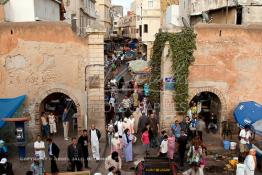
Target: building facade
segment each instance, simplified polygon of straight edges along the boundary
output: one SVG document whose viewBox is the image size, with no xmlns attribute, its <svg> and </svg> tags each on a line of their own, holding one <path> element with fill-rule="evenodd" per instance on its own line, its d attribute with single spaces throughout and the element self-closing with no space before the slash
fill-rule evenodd
<svg viewBox="0 0 262 175">
<path fill-rule="evenodd" d="M 119 14 L 119 16 L 124 16 L 123 11 L 123 6 L 119 5 L 112 5 L 112 12 L 116 14 Z M 125 15 L 126 15 L 126 14 L 125 13 Z"/>
<path fill-rule="evenodd" d="M 20 1 L 14 0 L 8 0 L 4 5 L 4 7 L 5 21 L 12 22 L 17 22 L 38 21 L 59 21 L 64 18 L 61 12 L 63 4 L 61 3 L 64 3 L 60 0 L 18 0 Z"/>
<path fill-rule="evenodd" d="M 142 36 L 142 41 L 143 43 L 146 47 L 147 54 L 147 58 L 148 60 L 151 56 L 153 45 L 153 43 L 155 39 L 155 34 L 158 33 L 161 27 L 161 12 L 160 7 L 161 9 L 160 0 L 143 0 L 142 3 L 142 14 L 141 25 L 142 32 L 141 30 Z"/>
<path fill-rule="evenodd" d="M 26 95 L 26 100 L 22 108 L 23 112 L 29 113 L 31 118 L 26 130 L 29 131 L 30 138 L 34 137 L 39 134 L 41 129 L 40 122 L 40 116 L 43 112 L 50 111 L 54 107 L 49 104 L 55 104 L 58 100 L 62 105 L 61 98 L 70 104 L 66 106 L 69 110 L 74 108 L 75 117 L 73 121 L 77 120 L 76 134 L 80 134 L 82 129 L 87 129 L 91 123 L 95 123 L 99 129 L 104 132 L 104 59 L 104 34 L 97 31 L 89 33 L 88 37 L 82 38 L 76 36 L 72 31 L 70 25 L 60 22 L 33 22 L 31 23 L 1 23 L 0 26 L 0 57 L 0 90 L 1 98 L 9 98 L 22 95 Z M 58 120 L 58 128 L 62 128 L 61 120 Z M 58 133 L 62 138 L 63 131 L 59 129 Z M 57 113 L 60 107 L 56 105 L 55 109 Z M 70 121 L 69 128 L 75 127 Z M 69 132 L 69 138 L 73 134 Z M 61 114 L 61 108 L 59 113 L 58 118 Z"/>
<path fill-rule="evenodd" d="M 234 121 L 233 112 L 235 108 L 240 102 L 247 101 L 255 101 L 262 104 L 262 95 L 259 93 L 262 88 L 261 84 L 262 80 L 259 73 L 262 67 L 261 61 L 262 57 L 261 53 L 262 43 L 261 37 L 262 35 L 262 25 L 230 25 L 208 24 L 199 24 L 194 27 L 195 34 L 197 34 L 196 45 L 197 49 L 194 53 L 195 61 L 189 68 L 189 94 L 188 103 L 197 96 L 202 93 L 206 93 L 211 94 L 211 98 L 215 99 L 213 104 L 211 104 L 211 112 L 216 112 L 219 120 L 219 127 L 222 121 Z M 181 116 L 176 115 L 175 106 L 173 99 L 173 92 L 169 90 L 165 90 L 161 92 L 161 125 L 163 128 L 168 127 L 177 119 L 182 119 Z M 169 45 L 167 44 L 161 60 L 164 60 L 161 65 L 161 78 L 169 77 L 172 75 L 170 67 L 171 63 L 168 52 Z"/>
<path fill-rule="evenodd" d="M 111 0 L 97 0 L 96 3 L 96 9 L 98 13 L 99 17 L 99 21 L 101 25 L 105 28 L 106 32 L 105 35 L 105 39 L 109 39 L 112 32 L 113 32 L 112 28 L 113 16 L 112 9 Z"/>
<path fill-rule="evenodd" d="M 94 0 L 73 0 L 75 1 L 69 0 L 65 0 L 65 6 L 66 10 L 65 19 L 66 22 L 72 25 L 72 30 L 79 35 L 86 35 L 86 33 L 87 29 L 94 25 L 96 23 L 97 15 L 95 5 L 96 1 Z"/>
<path fill-rule="evenodd" d="M 189 9 L 190 21 L 191 25 L 194 25 L 198 23 L 204 22 L 222 24 L 237 24 L 239 25 L 244 24 L 261 23 L 262 21 L 262 1 L 256 0 L 224 0 L 218 1 L 198 0 L 192 0 L 189 4 Z M 205 12 L 205 18 L 202 14 L 202 12 Z"/>
</svg>

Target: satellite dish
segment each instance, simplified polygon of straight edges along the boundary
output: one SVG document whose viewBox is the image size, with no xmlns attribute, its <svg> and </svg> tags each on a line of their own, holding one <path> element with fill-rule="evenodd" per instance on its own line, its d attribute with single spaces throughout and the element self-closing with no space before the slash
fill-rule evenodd
<svg viewBox="0 0 262 175">
<path fill-rule="evenodd" d="M 210 20 L 208 14 L 206 12 L 202 12 L 202 14 L 203 22 L 208 23 L 209 23 Z"/>
<path fill-rule="evenodd" d="M 191 27 L 187 20 L 183 17 L 182 16 L 182 20 L 184 27 Z"/>
</svg>

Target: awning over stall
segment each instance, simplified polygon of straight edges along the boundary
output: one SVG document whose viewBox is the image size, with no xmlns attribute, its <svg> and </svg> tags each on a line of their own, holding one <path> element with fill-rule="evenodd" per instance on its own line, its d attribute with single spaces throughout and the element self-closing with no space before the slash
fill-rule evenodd
<svg viewBox="0 0 262 175">
<path fill-rule="evenodd" d="M 2 128 L 3 127 L 5 122 L 1 119 L 6 118 L 11 118 L 19 107 L 20 107 L 24 100 L 25 100 L 26 96 L 25 95 L 21 95 L 23 96 L 19 96 L 14 98 L 0 98 L 0 128 Z"/>
</svg>

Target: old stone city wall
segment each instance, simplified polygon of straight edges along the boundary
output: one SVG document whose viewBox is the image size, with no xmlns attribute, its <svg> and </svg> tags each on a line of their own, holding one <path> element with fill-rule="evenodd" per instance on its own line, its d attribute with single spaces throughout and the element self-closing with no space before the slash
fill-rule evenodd
<svg viewBox="0 0 262 175">
<path fill-rule="evenodd" d="M 234 121 L 233 116 L 233 111 L 240 101 L 255 101 L 262 104 L 262 79 L 261 75 L 262 65 L 262 26 L 252 25 L 248 26 L 201 24 L 196 26 L 194 30 L 197 35 L 197 49 L 194 53 L 195 61 L 190 67 L 189 84 L 189 101 L 199 92 L 207 91 L 216 94 L 220 100 L 221 104 L 221 121 L 228 119 Z M 175 119 L 175 115 L 174 108 L 170 107 L 170 111 L 163 114 L 161 118 L 163 119 L 163 126 L 169 126 Z M 163 53 L 164 64 L 162 62 L 162 77 L 170 75 L 170 66 L 169 59 L 165 58 L 165 53 Z M 162 104 L 175 105 L 169 91 L 162 93 Z M 166 54 L 168 52 L 166 48 Z"/>
<path fill-rule="evenodd" d="M 79 38 L 74 35 L 69 25 L 63 23 L 43 22 L 36 22 L 32 23 L 6 23 L 0 24 L 0 90 L 1 98 L 15 97 L 23 94 L 27 95 L 24 111 L 29 111 L 31 118 L 29 125 L 30 133 L 38 134 L 40 130 L 39 121 L 39 108 L 42 100 L 47 96 L 55 92 L 60 92 L 69 96 L 75 103 L 77 107 L 78 127 L 79 131 L 87 126 L 86 121 L 84 118 L 87 114 L 87 107 L 88 93 L 91 89 L 85 80 L 85 77 L 93 76 L 94 72 L 101 80 L 97 86 L 92 88 L 97 94 L 98 100 L 89 102 L 95 102 L 100 103 L 99 101 L 103 96 L 103 91 L 99 90 L 103 87 L 103 70 L 94 67 L 92 72 L 85 76 L 85 69 L 86 65 L 93 64 L 95 59 L 97 63 L 103 63 L 103 57 L 98 55 L 91 55 L 89 50 L 95 48 L 98 50 L 92 50 L 93 54 L 103 52 L 103 41 L 102 44 L 100 34 L 93 34 L 88 37 L 94 41 L 98 41 L 96 46 L 88 44 L 88 38 Z M 98 115 L 103 119 L 103 111 Z M 93 114 L 89 112 L 88 116 Z"/>
</svg>

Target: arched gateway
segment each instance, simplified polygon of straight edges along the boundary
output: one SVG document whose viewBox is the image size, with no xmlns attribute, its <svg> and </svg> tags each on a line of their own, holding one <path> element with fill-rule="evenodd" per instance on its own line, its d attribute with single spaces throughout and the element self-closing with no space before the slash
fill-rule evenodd
<svg viewBox="0 0 262 175">
<path fill-rule="evenodd" d="M 34 107 L 33 108 L 35 116 L 34 120 L 35 126 L 40 126 L 35 128 L 39 134 L 41 130 L 41 124 L 40 117 L 43 112 L 53 112 L 54 109 L 57 115 L 61 115 L 61 108 L 68 107 L 70 107 L 72 113 L 74 111 L 76 112 L 75 116 L 77 123 L 77 128 L 73 128 L 75 129 L 75 133 L 77 136 L 78 132 L 82 129 L 82 113 L 79 101 L 70 91 L 60 88 L 56 88 L 52 89 L 46 90 L 35 99 Z M 59 107 L 54 103 L 61 103 L 60 106 L 60 109 L 55 109 Z M 55 104 L 53 105 L 47 104 L 51 102 Z M 58 127 L 61 127 L 61 123 L 59 124 L 58 122 Z M 59 132 L 62 132 L 61 129 L 58 128 Z M 74 127 L 71 122 L 71 128 Z M 38 129 L 36 129 L 36 128 L 40 128 Z M 61 134 L 62 133 L 58 134 L 61 135 Z"/>
<path fill-rule="evenodd" d="M 190 89 L 189 92 L 189 102 L 193 102 L 200 101 L 203 103 L 202 109 L 201 111 L 202 115 L 208 115 L 208 113 L 215 113 L 215 115 L 217 115 L 219 123 L 220 123 L 223 121 L 227 120 L 227 108 L 226 101 L 222 93 L 218 89 L 214 88 L 206 87 L 208 88 L 198 88 Z M 221 131 L 221 126 L 219 130 Z"/>
</svg>

